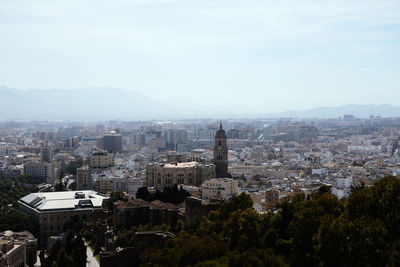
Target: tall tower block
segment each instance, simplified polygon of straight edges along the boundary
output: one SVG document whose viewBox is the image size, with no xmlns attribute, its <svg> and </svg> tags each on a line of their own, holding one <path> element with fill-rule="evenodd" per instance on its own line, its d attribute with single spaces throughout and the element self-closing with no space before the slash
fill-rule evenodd
<svg viewBox="0 0 400 267">
<path fill-rule="evenodd" d="M 217 131 L 215 136 L 214 155 L 214 162 L 216 170 L 216 177 L 219 178 L 223 178 L 227 177 L 228 171 L 228 155 L 227 138 L 226 134 L 222 127 L 222 123 L 221 122 L 219 128 Z"/>
</svg>

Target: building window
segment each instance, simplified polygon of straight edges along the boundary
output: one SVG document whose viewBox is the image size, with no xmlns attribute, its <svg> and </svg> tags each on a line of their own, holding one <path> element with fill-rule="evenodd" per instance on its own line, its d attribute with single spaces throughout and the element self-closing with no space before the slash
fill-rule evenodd
<svg viewBox="0 0 400 267">
<path fill-rule="evenodd" d="M 191 178 L 189 178 L 189 184 L 192 185 L 193 183 L 193 179 Z"/>
<path fill-rule="evenodd" d="M 159 177 L 157 180 L 157 184 L 161 184 L 161 179 Z"/>
<path fill-rule="evenodd" d="M 172 179 L 166 179 L 166 184 L 170 185 L 171 183 L 172 185 Z"/>
<path fill-rule="evenodd" d="M 221 146 L 221 141 L 218 142 L 219 146 Z"/>
<path fill-rule="evenodd" d="M 184 179 L 183 178 L 179 178 L 178 180 L 178 184 L 184 184 Z"/>
</svg>

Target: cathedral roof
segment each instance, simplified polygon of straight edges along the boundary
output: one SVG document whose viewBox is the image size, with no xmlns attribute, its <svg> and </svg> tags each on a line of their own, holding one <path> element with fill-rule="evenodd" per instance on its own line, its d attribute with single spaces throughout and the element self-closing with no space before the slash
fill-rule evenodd
<svg viewBox="0 0 400 267">
<path fill-rule="evenodd" d="M 216 136 L 219 135 L 226 135 L 226 134 L 222 127 L 222 123 L 220 121 L 220 125 L 219 128 L 216 132 Z"/>
</svg>

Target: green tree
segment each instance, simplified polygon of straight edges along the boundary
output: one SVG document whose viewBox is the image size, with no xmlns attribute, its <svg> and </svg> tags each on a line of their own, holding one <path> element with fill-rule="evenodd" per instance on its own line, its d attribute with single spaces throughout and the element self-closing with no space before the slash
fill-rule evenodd
<svg viewBox="0 0 400 267">
<path fill-rule="evenodd" d="M 136 198 L 146 200 L 144 201 L 148 201 L 150 194 L 147 188 L 148 187 L 141 187 L 137 190 L 136 197 Z"/>
<path fill-rule="evenodd" d="M 27 230 L 31 232 L 34 232 L 34 228 L 33 221 L 32 217 L 24 214 L 17 210 L 13 209 L 8 209 L 10 210 L 1 211 L 0 214 L 0 229 L 7 230 L 16 231 L 20 231 Z"/>
<path fill-rule="evenodd" d="M 83 166 L 84 163 L 83 158 L 79 158 L 75 160 L 70 162 L 69 163 L 66 168 L 66 172 L 70 174 L 75 175 L 77 174 L 77 169 Z"/>
</svg>

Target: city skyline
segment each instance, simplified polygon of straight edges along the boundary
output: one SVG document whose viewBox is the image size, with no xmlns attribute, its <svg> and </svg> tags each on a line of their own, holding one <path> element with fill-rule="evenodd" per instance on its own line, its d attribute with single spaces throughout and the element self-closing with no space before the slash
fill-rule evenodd
<svg viewBox="0 0 400 267">
<path fill-rule="evenodd" d="M 400 201 L 400 0 L 273 1 L 269 0 L 112 0 L 0 0 L 0 266 L 84 267 L 171 266 L 400 266 Z"/>
</svg>

